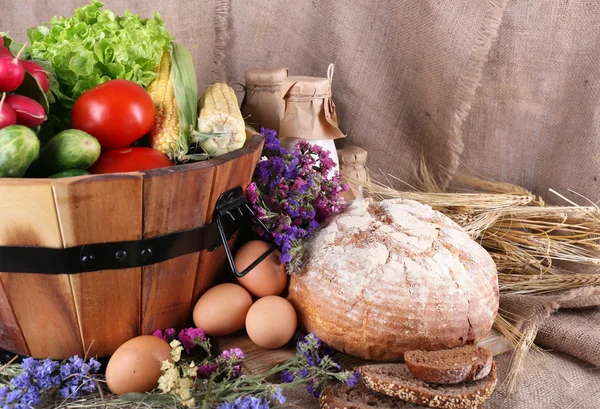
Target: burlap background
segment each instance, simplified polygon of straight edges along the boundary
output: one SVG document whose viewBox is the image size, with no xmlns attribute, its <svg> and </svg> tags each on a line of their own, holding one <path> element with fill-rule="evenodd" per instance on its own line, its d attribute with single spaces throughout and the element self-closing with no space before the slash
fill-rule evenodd
<svg viewBox="0 0 600 409">
<path fill-rule="evenodd" d="M 292 1 L 240 0 L 173 1 L 165 0 L 106 0 L 107 5 L 119 14 L 126 8 L 144 15 L 159 11 L 173 34 L 193 52 L 200 86 L 225 77 L 230 83 L 243 82 L 244 71 L 253 67 L 289 66 L 291 75 L 325 76 L 328 63 L 337 64 L 332 86 L 342 129 L 349 137 L 339 145 L 356 144 L 369 151 L 369 168 L 412 181 L 421 149 L 441 182 L 449 182 L 448 172 L 459 168 L 464 172 L 522 185 L 552 201 L 557 200 L 546 193 L 550 186 L 566 194 L 570 188 L 596 201 L 600 198 L 596 190 L 600 157 L 600 35 L 600 3 L 593 0 L 396 0 L 296 0 Z M 503 298 L 503 305 L 523 318 L 521 325 L 540 325 L 537 343 L 580 359 L 554 352 L 544 357 L 533 354 L 512 395 L 502 383 L 485 408 L 600 408 L 600 369 L 590 369 L 589 363 L 600 365 L 600 314 L 597 309 L 580 309 L 600 304 L 600 289 L 548 297 Z M 69 14 L 85 0 L 0 0 L 0 29 L 23 39 L 25 28 L 50 19 L 55 14 Z M 507 372 L 510 355 L 498 358 L 501 377 Z M 311 407 L 304 399 L 296 406 Z M 561 306 L 575 309 L 553 312 Z M 219 51 L 228 39 L 224 56 Z"/>
</svg>

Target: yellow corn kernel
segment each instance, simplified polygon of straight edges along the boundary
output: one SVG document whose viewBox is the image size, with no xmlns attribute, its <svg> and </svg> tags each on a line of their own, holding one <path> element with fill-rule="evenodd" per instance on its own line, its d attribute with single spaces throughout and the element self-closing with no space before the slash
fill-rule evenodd
<svg viewBox="0 0 600 409">
<path fill-rule="evenodd" d="M 208 87 L 205 91 L 200 102 L 201 108 L 198 120 L 198 130 L 201 134 L 206 135 L 214 134 L 214 136 L 200 142 L 201 147 L 211 156 L 218 156 L 235 150 L 243 147 L 246 139 L 245 125 L 234 90 L 226 84 L 222 83 L 217 83 Z"/>
<path fill-rule="evenodd" d="M 172 159 L 177 159 L 179 138 L 181 133 L 177 102 L 173 82 L 171 76 L 171 58 L 170 53 L 165 52 L 162 57 L 160 65 L 157 68 L 157 77 L 149 86 L 147 90 L 155 105 L 156 115 L 155 123 L 150 133 L 150 141 L 153 148 L 168 155 Z"/>
</svg>

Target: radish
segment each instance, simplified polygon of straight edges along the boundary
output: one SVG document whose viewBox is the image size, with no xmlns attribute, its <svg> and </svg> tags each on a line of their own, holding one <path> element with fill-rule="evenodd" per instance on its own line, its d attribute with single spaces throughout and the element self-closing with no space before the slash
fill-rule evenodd
<svg viewBox="0 0 600 409">
<path fill-rule="evenodd" d="M 41 66 L 34 62 L 26 60 L 22 60 L 21 62 L 26 72 L 28 72 L 37 80 L 44 92 L 47 92 L 49 88 L 49 80 L 47 75 L 45 71 Z"/>
<path fill-rule="evenodd" d="M 3 46 L 0 46 L 0 57 L 10 57 L 12 58 L 13 56 L 9 49 Z"/>
<path fill-rule="evenodd" d="M 24 68 L 19 60 L 20 55 L 25 48 L 25 44 L 14 58 L 6 56 L 0 57 L 0 92 L 11 92 L 17 89 L 23 82 L 25 74 Z"/>
<path fill-rule="evenodd" d="M 17 124 L 29 127 L 34 127 L 40 125 L 45 121 L 46 117 L 44 109 L 37 101 L 25 96 L 14 94 L 6 96 L 6 104 L 10 105 L 15 110 L 17 118 Z"/>
<path fill-rule="evenodd" d="M 6 94 L 3 94 L 2 98 L 0 101 L 0 129 L 1 129 L 7 126 L 14 125 L 17 123 L 17 116 L 15 110 L 5 102 Z"/>
</svg>

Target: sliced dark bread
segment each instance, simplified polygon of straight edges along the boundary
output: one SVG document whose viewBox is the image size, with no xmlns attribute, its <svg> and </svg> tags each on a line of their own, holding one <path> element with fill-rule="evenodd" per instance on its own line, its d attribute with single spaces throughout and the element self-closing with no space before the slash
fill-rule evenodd
<svg viewBox="0 0 600 409">
<path fill-rule="evenodd" d="M 467 381 L 479 380 L 487 376 L 491 370 L 493 358 L 492 354 L 490 350 L 472 345 L 467 345 L 460 347 L 446 350 L 432 351 L 409 351 L 404 354 L 404 359 L 407 366 L 412 375 L 424 381 L 442 384 L 455 384 Z"/>
<path fill-rule="evenodd" d="M 417 405 L 375 392 L 368 388 L 362 383 L 353 388 L 349 388 L 346 384 L 339 383 L 328 387 L 322 392 L 319 398 L 319 407 L 322 409 L 416 409 L 423 408 L 423 406 Z"/>
<path fill-rule="evenodd" d="M 456 409 L 472 409 L 486 400 L 494 390 L 497 380 L 495 363 L 492 363 L 491 371 L 486 377 L 480 380 L 452 385 L 445 385 L 426 382 L 414 377 L 405 364 L 378 364 L 359 367 L 360 372 L 367 387 L 377 392 L 413 403 L 437 408 Z"/>
</svg>

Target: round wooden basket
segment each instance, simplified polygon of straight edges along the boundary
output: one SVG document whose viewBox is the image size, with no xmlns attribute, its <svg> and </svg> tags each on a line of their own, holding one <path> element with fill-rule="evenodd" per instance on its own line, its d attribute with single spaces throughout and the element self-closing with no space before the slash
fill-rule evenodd
<svg viewBox="0 0 600 409">
<path fill-rule="evenodd" d="M 135 241 L 200 227 L 211 223 L 216 202 L 222 193 L 236 186 L 247 187 L 261 153 L 264 137 L 248 129 L 249 138 L 244 148 L 208 161 L 137 173 L 88 176 L 64 179 L 0 179 L 0 246 L 27 246 L 53 248 L 66 248 L 97 243 Z M 170 327 L 181 328 L 189 324 L 191 311 L 199 296 L 210 287 L 227 263 L 223 246 L 213 251 L 204 250 L 143 267 L 85 272 L 77 274 L 41 274 L 0 272 L 0 348 L 33 357 L 61 359 L 77 354 L 91 356 L 109 356 L 122 343 L 135 336 Z"/>
</svg>

